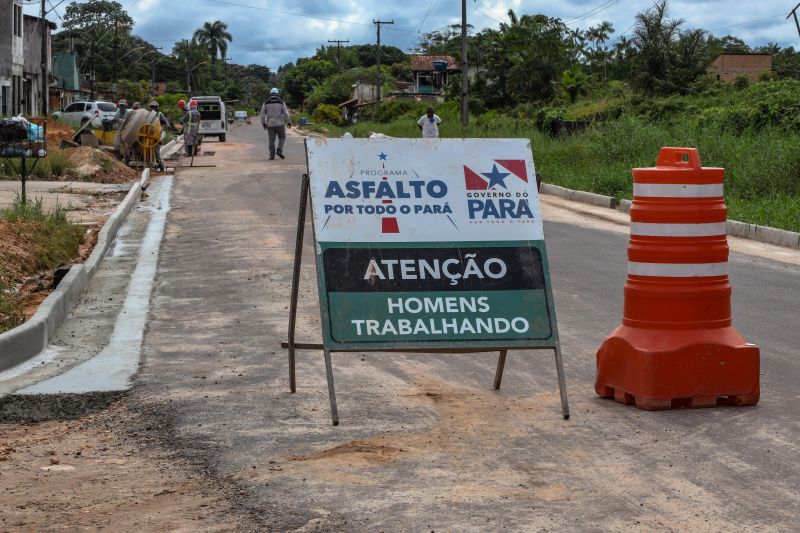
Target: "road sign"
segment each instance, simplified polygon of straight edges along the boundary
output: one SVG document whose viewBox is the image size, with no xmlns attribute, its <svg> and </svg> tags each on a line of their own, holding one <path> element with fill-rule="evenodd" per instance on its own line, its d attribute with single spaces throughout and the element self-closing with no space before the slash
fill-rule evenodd
<svg viewBox="0 0 800 533">
<path fill-rule="evenodd" d="M 329 350 L 518 347 L 552 347 L 558 340 L 533 162 L 529 142 L 524 139 L 443 139 L 433 142 L 422 139 L 332 139 L 312 138 L 307 141 L 308 160 L 325 346 Z"/>
<path fill-rule="evenodd" d="M 402 351 L 454 353 L 500 351 L 493 387 L 499 390 L 508 349 L 545 348 L 554 350 L 563 417 L 569 419 L 567 393 L 552 296 L 534 166 L 529 142 L 524 139 L 329 139 L 314 137 L 306 138 L 308 172 L 302 179 L 289 312 L 288 339 L 282 346 L 288 349 L 290 391 L 296 392 L 295 353 L 297 349 L 323 349 L 333 425 L 339 425 L 331 351 Z M 307 203 L 310 192 L 324 344 L 294 342 Z"/>
</svg>

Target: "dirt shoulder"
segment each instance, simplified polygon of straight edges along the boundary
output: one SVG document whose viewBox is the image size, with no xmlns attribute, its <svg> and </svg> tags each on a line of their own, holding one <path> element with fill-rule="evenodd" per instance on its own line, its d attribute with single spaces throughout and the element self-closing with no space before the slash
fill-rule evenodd
<svg viewBox="0 0 800 533">
<path fill-rule="evenodd" d="M 242 529 L 219 487 L 210 482 L 203 472 L 156 445 L 155 428 L 141 424 L 124 406 L 117 404 L 106 411 L 74 421 L 63 421 L 34 424 L 1 424 L 0 430 L 0 498 L 3 502 L 3 511 L 0 515 L 0 531 L 90 530 L 187 531 L 225 531 Z"/>
</svg>

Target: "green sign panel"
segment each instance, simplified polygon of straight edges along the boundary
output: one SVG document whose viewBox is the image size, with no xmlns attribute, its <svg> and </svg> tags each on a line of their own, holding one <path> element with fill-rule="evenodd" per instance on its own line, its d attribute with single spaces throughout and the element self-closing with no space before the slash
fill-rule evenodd
<svg viewBox="0 0 800 533">
<path fill-rule="evenodd" d="M 454 246 L 450 243 L 410 243 L 383 248 L 368 244 L 324 243 L 321 247 L 323 268 L 319 269 L 323 298 L 325 344 L 338 349 L 391 348 L 526 346 L 553 345 L 557 340 L 553 303 L 546 274 L 546 258 L 541 241 L 499 243 L 471 243 L 467 246 Z"/>
</svg>

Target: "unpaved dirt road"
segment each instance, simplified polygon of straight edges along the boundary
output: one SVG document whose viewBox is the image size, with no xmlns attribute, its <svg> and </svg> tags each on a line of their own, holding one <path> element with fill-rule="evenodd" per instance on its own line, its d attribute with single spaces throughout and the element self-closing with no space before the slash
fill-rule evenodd
<svg viewBox="0 0 800 533">
<path fill-rule="evenodd" d="M 800 415 L 797 302 L 800 291 L 800 261 L 795 253 L 779 256 L 762 246 L 757 254 L 733 253 L 734 325 L 762 350 L 762 401 L 758 407 L 646 412 L 597 398 L 593 393 L 594 355 L 602 340 L 620 322 L 626 237 L 618 223 L 548 204 L 545 227 L 573 418 L 562 421 L 552 356 L 549 352 L 510 352 L 502 390 L 491 390 L 495 355 L 333 354 L 342 425 L 331 427 L 322 354 L 314 351 L 298 353 L 298 393 L 289 394 L 286 356 L 279 343 L 285 339 L 299 184 L 305 165 L 301 138 L 289 139 L 287 160 L 266 162 L 262 129 L 243 126 L 231 133 L 228 143 L 204 145 L 216 155 L 200 159 L 216 168 L 183 169 L 178 174 L 146 331 L 143 364 L 135 389 L 113 409 L 76 422 L 1 426 L 5 445 L 15 448 L 0 465 L 0 496 L 15 491 L 14 524 L 33 520 L 43 529 L 93 529 L 308 531 L 607 531 L 630 530 L 703 531 L 783 531 L 796 529 L 800 507 Z M 298 340 L 319 340 L 319 317 L 311 243 L 307 242 L 301 290 Z M 114 458 L 130 461 L 129 474 L 111 469 L 78 479 L 74 453 L 78 446 L 78 434 L 96 451 L 106 437 L 120 446 L 105 446 Z M 80 487 L 72 501 L 81 513 L 43 504 L 41 496 L 74 487 Z M 43 471 L 51 447 L 67 454 L 76 471 Z M 80 506 L 87 487 L 112 499 L 104 505 Z M 146 490 L 138 494 L 128 482 L 136 477 Z M 110 517 L 99 512 L 114 509 L 124 511 Z M 1 528 L 38 528 L 2 523 Z M 137 512 L 130 512 L 130 501 L 139 501 Z M 162 486 L 172 494 L 157 496 Z"/>
</svg>

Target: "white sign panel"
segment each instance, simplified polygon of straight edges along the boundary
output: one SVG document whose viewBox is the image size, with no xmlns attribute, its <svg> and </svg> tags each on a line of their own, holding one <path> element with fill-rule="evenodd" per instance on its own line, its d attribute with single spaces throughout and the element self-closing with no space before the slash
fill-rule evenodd
<svg viewBox="0 0 800 533">
<path fill-rule="evenodd" d="M 384 242 L 543 241 L 543 228 L 530 143 L 525 139 L 329 139 L 315 137 L 306 139 L 316 241 L 321 242 Z"/>
</svg>

